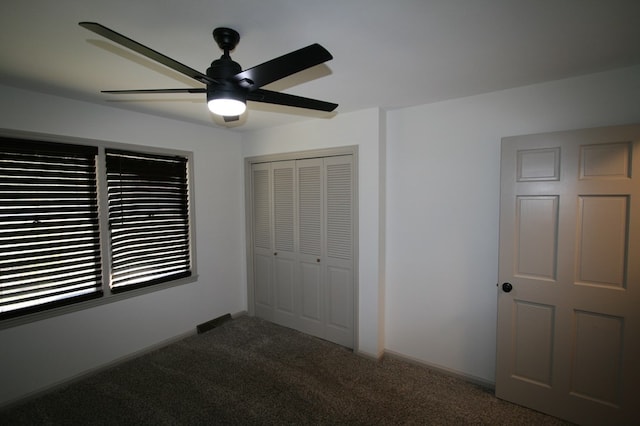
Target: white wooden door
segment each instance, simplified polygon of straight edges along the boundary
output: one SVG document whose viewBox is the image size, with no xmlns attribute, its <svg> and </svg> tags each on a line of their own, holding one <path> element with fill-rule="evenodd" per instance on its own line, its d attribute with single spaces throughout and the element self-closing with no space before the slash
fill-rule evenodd
<svg viewBox="0 0 640 426">
<path fill-rule="evenodd" d="M 496 394 L 501 398 L 581 424 L 640 424 L 640 400 L 637 388 L 640 384 L 640 176 L 640 125 L 582 130 L 505 138 L 502 142 L 501 179 L 500 252 L 498 304 Z"/>
</svg>

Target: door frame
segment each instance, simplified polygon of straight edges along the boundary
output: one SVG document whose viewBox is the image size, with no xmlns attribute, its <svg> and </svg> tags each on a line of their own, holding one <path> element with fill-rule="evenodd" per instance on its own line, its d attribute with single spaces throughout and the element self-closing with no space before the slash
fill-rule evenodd
<svg viewBox="0 0 640 426">
<path fill-rule="evenodd" d="M 253 193 L 251 172 L 253 164 L 306 159 L 352 155 L 353 174 L 354 178 L 353 185 L 353 197 L 354 201 L 353 210 L 353 276 L 354 280 L 353 307 L 353 353 L 359 353 L 359 341 L 358 337 L 359 331 L 358 310 L 359 300 L 359 202 L 358 183 L 359 179 L 358 162 L 358 145 L 340 147 L 299 151 L 269 154 L 244 158 L 244 179 L 245 197 L 244 201 L 245 221 L 246 261 L 247 280 L 246 284 L 247 296 L 247 309 L 250 316 L 255 316 L 254 301 L 254 272 L 253 267 L 254 263 L 253 242 Z"/>
</svg>

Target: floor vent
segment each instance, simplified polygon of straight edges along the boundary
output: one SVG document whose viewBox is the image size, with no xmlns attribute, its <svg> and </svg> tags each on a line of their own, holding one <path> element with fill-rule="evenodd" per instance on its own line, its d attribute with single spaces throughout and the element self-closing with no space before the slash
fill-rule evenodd
<svg viewBox="0 0 640 426">
<path fill-rule="evenodd" d="M 201 324 L 197 325 L 197 333 L 200 334 L 219 326 L 224 323 L 232 319 L 231 314 L 228 313 L 224 315 L 206 322 Z"/>
</svg>

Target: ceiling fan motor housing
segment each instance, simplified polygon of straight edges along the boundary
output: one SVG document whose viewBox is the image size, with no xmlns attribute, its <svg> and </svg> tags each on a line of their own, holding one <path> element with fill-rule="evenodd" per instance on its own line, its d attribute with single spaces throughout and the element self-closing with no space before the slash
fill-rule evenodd
<svg viewBox="0 0 640 426">
<path fill-rule="evenodd" d="M 232 84 L 231 78 L 242 71 L 241 66 L 236 62 L 232 60 L 227 55 L 225 58 L 224 54 L 220 59 L 214 60 L 209 67 L 206 72 L 207 76 L 223 84 L 227 83 Z"/>
<path fill-rule="evenodd" d="M 241 66 L 230 58 L 223 55 L 220 59 L 214 60 L 206 72 L 207 76 L 219 83 L 207 83 L 207 100 L 220 97 L 231 98 L 246 101 L 246 91 L 240 89 L 231 78 L 242 71 Z"/>
</svg>

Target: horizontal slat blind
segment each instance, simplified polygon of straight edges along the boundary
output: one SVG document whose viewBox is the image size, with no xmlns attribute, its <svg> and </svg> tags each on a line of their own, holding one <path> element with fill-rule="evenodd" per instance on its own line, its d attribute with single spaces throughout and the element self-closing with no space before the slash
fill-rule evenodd
<svg viewBox="0 0 640 426">
<path fill-rule="evenodd" d="M 106 149 L 106 157 L 111 257 L 111 287 L 114 292 L 163 282 L 191 275 L 190 262 L 188 204 L 187 158 L 152 155 Z"/>
<path fill-rule="evenodd" d="M 67 144 L 57 144 L 0 138 L 0 317 L 5 318 L 102 295 L 101 266 L 96 178 L 96 162 L 97 148 Z"/>
</svg>

